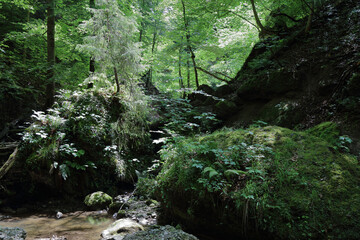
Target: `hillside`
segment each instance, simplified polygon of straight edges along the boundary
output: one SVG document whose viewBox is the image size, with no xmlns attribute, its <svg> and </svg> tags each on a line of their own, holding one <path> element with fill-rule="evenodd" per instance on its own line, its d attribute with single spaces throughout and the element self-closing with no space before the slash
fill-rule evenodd
<svg viewBox="0 0 360 240">
<path fill-rule="evenodd" d="M 301 129 L 310 127 L 321 122 L 331 120 L 346 123 L 342 130 L 357 137 L 357 133 L 353 132 L 355 127 L 359 133 L 360 128 L 348 125 L 359 120 L 360 86 L 360 56 L 359 52 L 360 42 L 359 36 L 360 12 L 360 1 L 351 0 L 327 5 L 315 16 L 311 31 L 306 35 L 304 31 L 305 27 L 304 21 L 281 35 L 269 37 L 256 44 L 242 68 L 230 83 L 213 90 L 205 86 L 199 87 L 203 91 L 226 100 L 218 102 L 212 99 L 206 100 L 207 96 L 195 97 L 194 105 L 214 105 L 213 110 L 220 115 L 228 126 L 246 126 L 256 120 L 261 120 L 268 123 L 292 128 L 296 127 Z M 201 104 L 197 100 L 201 100 Z"/>
</svg>

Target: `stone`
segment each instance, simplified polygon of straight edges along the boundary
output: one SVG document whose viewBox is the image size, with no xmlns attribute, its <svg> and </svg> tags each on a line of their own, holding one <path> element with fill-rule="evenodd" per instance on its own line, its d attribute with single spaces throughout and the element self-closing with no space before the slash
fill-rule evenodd
<svg viewBox="0 0 360 240">
<path fill-rule="evenodd" d="M 101 237 L 104 239 L 108 240 L 119 239 L 119 240 L 123 238 L 126 234 L 144 230 L 143 226 L 142 226 L 135 221 L 134 221 L 130 219 L 120 219 L 111 224 L 108 228 L 101 233 Z"/>
<path fill-rule="evenodd" d="M 113 202 L 112 197 L 105 193 L 100 191 L 96 192 L 95 192 L 86 196 L 84 202 L 86 206 L 93 210 L 101 210 L 106 208 Z"/>
<path fill-rule="evenodd" d="M 129 234 L 124 237 L 123 240 L 155 240 L 153 239 L 160 240 L 199 240 L 196 237 L 181 230 L 179 230 L 171 226 L 167 225 L 168 226 L 154 226 L 150 228 L 145 231 L 138 232 Z"/>
<path fill-rule="evenodd" d="M 3 240 L 25 240 L 26 236 L 26 233 L 24 229 L 16 227 L 14 228 L 4 228 L 0 226 L 0 239 Z"/>
<path fill-rule="evenodd" d="M 63 217 L 63 213 L 59 212 L 56 213 L 56 218 L 59 219 Z"/>
</svg>

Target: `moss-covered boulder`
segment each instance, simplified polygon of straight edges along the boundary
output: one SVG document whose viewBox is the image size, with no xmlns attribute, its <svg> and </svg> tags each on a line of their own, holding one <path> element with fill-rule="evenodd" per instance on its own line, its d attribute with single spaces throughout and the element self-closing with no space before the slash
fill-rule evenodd
<svg viewBox="0 0 360 240">
<path fill-rule="evenodd" d="M 98 191 L 99 192 L 95 192 L 86 196 L 84 202 L 86 206 L 93 210 L 101 210 L 107 208 L 112 202 L 113 201 L 112 197 L 105 193 L 104 192 Z"/>
<path fill-rule="evenodd" d="M 157 178 L 159 195 L 166 217 L 177 220 L 189 228 L 202 229 L 209 232 L 219 232 L 255 239 L 262 239 L 266 236 L 277 239 L 358 239 L 360 231 L 360 169 L 356 157 L 342 152 L 338 148 L 334 148 L 333 134 L 339 134 L 332 123 L 325 123 L 305 132 L 300 132 L 273 126 L 234 130 L 226 129 L 204 136 L 185 139 L 177 141 L 162 151 L 162 158 L 166 163 Z"/>
</svg>

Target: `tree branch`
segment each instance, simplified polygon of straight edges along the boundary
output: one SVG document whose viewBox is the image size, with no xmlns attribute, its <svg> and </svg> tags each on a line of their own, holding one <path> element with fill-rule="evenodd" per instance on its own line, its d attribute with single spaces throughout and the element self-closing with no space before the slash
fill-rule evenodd
<svg viewBox="0 0 360 240">
<path fill-rule="evenodd" d="M 253 23 L 249 21 L 249 20 L 242 16 L 238 14 L 237 13 L 230 10 L 228 10 L 228 12 L 233 14 L 237 16 L 248 23 L 255 27 L 256 27 L 257 30 L 260 31 L 259 27 Z"/>
<path fill-rule="evenodd" d="M 284 16 L 291 20 L 291 21 L 296 22 L 300 22 L 301 20 L 302 19 L 298 20 L 284 13 L 273 13 L 272 15 L 273 17 Z"/>
<path fill-rule="evenodd" d="M 223 76 L 230 79 L 230 82 L 232 79 L 234 79 L 229 76 L 223 73 L 219 72 L 215 72 L 215 73 Z"/>
<path fill-rule="evenodd" d="M 208 71 L 200 67 L 196 67 L 197 69 L 217 79 L 224 82 L 228 83 L 231 81 L 224 79 L 223 79 Z"/>
</svg>

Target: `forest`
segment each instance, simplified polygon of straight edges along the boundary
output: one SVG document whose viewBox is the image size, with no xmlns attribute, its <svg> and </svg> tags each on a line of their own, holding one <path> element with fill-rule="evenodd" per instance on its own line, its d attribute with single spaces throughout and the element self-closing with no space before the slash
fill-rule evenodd
<svg viewBox="0 0 360 240">
<path fill-rule="evenodd" d="M 360 239 L 360 2 L 356 0 L 293 0 L 289 1 L 267 0 L 0 0 L 0 240 L 205 240 L 242 239 L 257 240 Z"/>
</svg>

